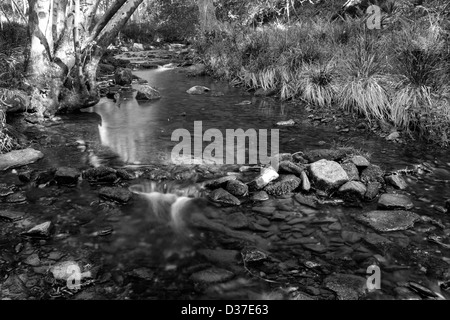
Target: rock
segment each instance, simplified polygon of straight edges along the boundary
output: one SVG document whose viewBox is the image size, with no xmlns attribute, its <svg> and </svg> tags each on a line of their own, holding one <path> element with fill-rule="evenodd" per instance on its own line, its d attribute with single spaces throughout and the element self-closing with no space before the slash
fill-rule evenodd
<svg viewBox="0 0 450 320">
<path fill-rule="evenodd" d="M 90 182 L 115 182 L 117 179 L 116 170 L 112 168 L 101 166 L 100 167 L 92 168 L 85 170 L 82 175 L 84 179 L 88 180 Z"/>
<path fill-rule="evenodd" d="M 396 131 L 394 132 L 393 132 L 386 137 L 386 140 L 390 141 L 394 141 L 400 138 L 400 133 Z"/>
<path fill-rule="evenodd" d="M 389 232 L 393 231 L 406 230 L 414 226 L 414 223 L 420 219 L 420 216 L 414 213 L 407 211 L 371 211 L 363 214 L 357 217 L 357 220 L 368 225 L 374 229 L 380 232 Z"/>
<path fill-rule="evenodd" d="M 73 261 L 65 261 L 57 263 L 51 267 L 49 271 L 51 272 L 54 278 L 54 279 L 59 280 L 67 281 L 68 280 L 70 276 L 72 276 L 74 272 L 78 270 L 81 272 L 81 267 L 77 262 Z"/>
<path fill-rule="evenodd" d="M 116 173 L 117 177 L 123 180 L 131 180 L 135 179 L 135 175 L 129 172 L 125 169 L 117 169 Z"/>
<path fill-rule="evenodd" d="M 0 220 L 5 220 L 9 222 L 12 222 L 17 221 L 23 219 L 24 215 L 23 213 L 14 211 L 7 210 L 4 210 L 0 211 Z"/>
<path fill-rule="evenodd" d="M 195 273 L 190 276 L 190 279 L 195 282 L 199 282 L 205 284 L 207 284 L 223 282 L 230 280 L 234 278 L 234 274 L 228 270 L 216 268 L 211 268 L 209 269 L 203 270 Z"/>
<path fill-rule="evenodd" d="M 52 222 L 48 221 L 34 227 L 25 233 L 23 234 L 26 236 L 34 238 L 48 238 L 50 235 L 51 223 Z"/>
<path fill-rule="evenodd" d="M 319 160 L 319 161 L 312 163 L 309 168 L 311 176 L 315 184 L 316 188 L 320 189 L 324 191 L 330 191 L 338 188 L 345 183 L 349 181 L 348 175 L 344 170 L 337 162 L 325 160 Z"/>
<path fill-rule="evenodd" d="M 296 124 L 296 123 L 293 119 L 289 119 L 291 120 L 277 122 L 276 125 L 279 126 L 291 126 Z"/>
<path fill-rule="evenodd" d="M 61 167 L 56 170 L 54 177 L 55 181 L 60 185 L 76 185 L 81 174 L 80 171 L 74 168 L 66 167 Z"/>
<path fill-rule="evenodd" d="M 292 155 L 292 160 L 297 163 L 302 164 L 307 164 L 309 163 L 307 159 L 304 158 L 304 153 L 300 151 L 293 154 Z"/>
<path fill-rule="evenodd" d="M 226 216 L 225 220 L 227 225 L 231 228 L 236 229 L 240 229 L 245 228 L 248 226 L 248 222 L 247 218 L 243 213 L 239 212 L 235 213 L 233 213 Z"/>
<path fill-rule="evenodd" d="M 220 265 L 235 265 L 237 262 L 240 255 L 239 251 L 234 250 L 214 249 L 216 250 L 206 249 L 201 249 L 197 251 L 197 253 L 205 258 L 209 261 L 213 263 L 216 263 Z"/>
<path fill-rule="evenodd" d="M 389 175 L 384 178 L 386 183 L 390 184 L 392 186 L 397 189 L 403 190 L 407 188 L 408 186 L 404 179 L 399 175 Z"/>
<path fill-rule="evenodd" d="M 355 166 L 361 169 L 366 168 L 370 165 L 370 163 L 365 157 L 358 155 L 357 156 L 353 156 L 350 160 Z"/>
<path fill-rule="evenodd" d="M 133 43 L 132 49 L 134 50 L 132 51 L 144 51 L 144 47 L 143 44 L 139 43 Z"/>
<path fill-rule="evenodd" d="M 350 181 L 357 181 L 360 179 L 359 174 L 358 167 L 351 162 L 347 162 L 342 164 L 341 165 L 341 166 L 347 174 L 349 178 Z"/>
<path fill-rule="evenodd" d="M 323 245 L 319 244 L 303 244 L 303 247 L 308 250 L 318 253 L 323 253 L 327 251 L 327 247 Z"/>
<path fill-rule="evenodd" d="M 234 175 L 229 175 L 231 176 L 226 176 L 216 179 L 209 181 L 204 186 L 210 189 L 225 188 L 229 181 L 235 180 L 238 178 Z"/>
<path fill-rule="evenodd" d="M 399 209 L 410 210 L 414 208 L 414 204 L 413 203 L 409 197 L 405 195 L 395 194 L 382 194 L 378 202 L 378 208 L 381 209 Z"/>
<path fill-rule="evenodd" d="M 27 300 L 29 296 L 29 293 L 27 288 L 19 275 L 14 274 L 10 274 L 4 281 L 0 286 L 0 296 L 3 299 L 9 298 L 10 299 L 23 300 Z"/>
<path fill-rule="evenodd" d="M 366 283 L 368 279 L 359 276 L 344 274 L 338 274 L 327 277 L 324 281 L 325 287 L 333 291 L 337 294 L 339 300 L 357 300 L 362 297 L 365 293 L 367 287 Z"/>
<path fill-rule="evenodd" d="M 227 182 L 226 189 L 229 192 L 233 195 L 239 197 L 248 195 L 248 186 L 242 182 L 237 180 L 231 180 Z"/>
<path fill-rule="evenodd" d="M 114 72 L 115 71 L 115 67 L 113 65 L 109 64 L 100 63 L 98 67 L 101 75 L 110 74 Z"/>
<path fill-rule="evenodd" d="M 300 203 L 300 204 L 308 206 L 314 209 L 317 209 L 317 205 L 318 203 L 317 198 L 316 198 L 313 196 L 306 196 L 299 193 L 295 195 L 294 199 Z"/>
<path fill-rule="evenodd" d="M 358 199 L 362 199 L 367 191 L 366 186 L 362 183 L 358 181 L 350 181 L 341 186 L 338 191 L 341 196 L 345 199 L 351 200 Z"/>
<path fill-rule="evenodd" d="M 42 263 L 41 262 L 38 254 L 35 253 L 30 255 L 24 260 L 24 263 L 28 265 L 37 267 L 38 266 Z"/>
<path fill-rule="evenodd" d="M 338 161 L 343 159 L 350 151 L 344 148 L 340 149 L 317 149 L 306 151 L 303 157 L 310 163 L 316 162 L 320 160 Z"/>
<path fill-rule="evenodd" d="M 363 183 L 367 184 L 371 182 L 380 182 L 382 185 L 384 182 L 384 172 L 379 166 L 371 164 L 365 169 L 361 172 L 360 179 Z"/>
<path fill-rule="evenodd" d="M 154 276 L 154 272 L 151 269 L 143 267 L 141 268 L 139 268 L 132 270 L 132 275 L 143 280 L 148 281 L 152 280 Z"/>
<path fill-rule="evenodd" d="M 245 263 L 258 262 L 264 261 L 268 259 L 268 254 L 265 252 L 261 250 L 256 247 L 246 247 L 242 249 L 241 254 L 242 258 Z"/>
<path fill-rule="evenodd" d="M 266 186 L 264 190 L 270 195 L 279 196 L 289 193 L 293 191 L 299 187 L 301 182 L 301 179 L 294 175 L 285 175 L 287 176 L 283 176 L 277 180 L 274 181 Z"/>
<path fill-rule="evenodd" d="M 186 92 L 191 95 L 201 95 L 205 93 L 210 91 L 210 89 L 206 87 L 202 86 L 195 86 L 186 91 Z"/>
<path fill-rule="evenodd" d="M 341 236 L 344 241 L 351 244 L 354 244 L 358 242 L 362 239 L 362 235 L 360 233 L 351 231 L 345 231 L 345 230 L 341 232 Z"/>
<path fill-rule="evenodd" d="M 211 96 L 214 97 L 221 97 L 225 95 L 223 92 L 217 91 L 215 91 L 211 93 Z"/>
<path fill-rule="evenodd" d="M 131 70 L 127 68 L 118 68 L 115 73 L 114 75 L 115 83 L 118 85 L 122 86 L 126 86 L 131 85 L 133 78 L 132 70 Z"/>
<path fill-rule="evenodd" d="M 33 163 L 40 159 L 44 156 L 42 152 L 35 150 L 31 148 L 26 148 L 28 149 L 16 150 L 4 154 L 0 154 L 0 171 L 18 167 Z"/>
<path fill-rule="evenodd" d="M 232 205 L 240 205 L 241 203 L 238 199 L 227 191 L 221 188 L 220 188 L 213 191 L 209 194 L 209 198 L 213 201 L 217 203 Z"/>
<path fill-rule="evenodd" d="M 378 195 L 381 188 L 381 183 L 377 182 L 371 182 L 367 184 L 367 190 L 364 196 L 364 197 L 366 200 L 370 200 L 374 199 Z"/>
<path fill-rule="evenodd" d="M 261 171 L 260 175 L 254 180 L 248 183 L 249 188 L 253 190 L 260 190 L 279 177 L 278 173 L 276 171 L 273 167 L 269 167 L 267 168 L 262 168 Z"/>
<path fill-rule="evenodd" d="M 363 238 L 364 241 L 369 247 L 383 255 L 392 247 L 393 243 L 388 239 L 387 238 L 377 234 L 373 233 L 368 233 L 370 234 L 366 234 Z"/>
<path fill-rule="evenodd" d="M 129 201 L 132 197 L 132 193 L 127 189 L 122 188 L 118 187 L 104 187 L 99 190 L 99 196 L 104 199 L 109 200 L 125 203 Z"/>
<path fill-rule="evenodd" d="M 294 174 L 301 177 L 302 171 L 303 173 L 306 167 L 304 166 L 300 166 L 290 161 L 280 161 L 279 164 L 278 172 L 281 173 L 290 173 Z"/>
<path fill-rule="evenodd" d="M 301 178 L 302 182 L 301 185 L 301 189 L 306 192 L 309 192 L 311 188 L 311 185 L 308 177 L 306 173 L 306 172 L 303 171 L 301 174 Z"/>
<path fill-rule="evenodd" d="M 260 88 L 255 91 L 254 95 L 258 97 L 266 97 L 275 95 L 277 91 L 277 89 L 266 89 Z"/>
<path fill-rule="evenodd" d="M 135 89 L 137 89 L 136 100 L 145 101 L 156 100 L 161 98 L 159 91 L 147 84 L 143 84 L 145 85 L 140 85 Z"/>
<path fill-rule="evenodd" d="M 265 201 L 269 200 L 269 195 L 264 191 L 259 191 L 254 193 L 253 193 L 251 197 L 251 200 L 256 201 Z"/>
<path fill-rule="evenodd" d="M 26 202 L 27 199 L 24 192 L 18 192 L 11 194 L 7 196 L 4 200 L 4 202 L 9 203 L 21 203 Z"/>
</svg>

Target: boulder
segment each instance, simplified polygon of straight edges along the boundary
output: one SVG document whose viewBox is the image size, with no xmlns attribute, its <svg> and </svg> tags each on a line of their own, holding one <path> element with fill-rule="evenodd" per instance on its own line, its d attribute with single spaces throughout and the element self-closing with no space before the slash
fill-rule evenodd
<svg viewBox="0 0 450 320">
<path fill-rule="evenodd" d="M 115 82 L 117 85 L 124 86 L 131 85 L 133 78 L 132 70 L 127 68 L 118 68 L 115 73 L 114 76 Z"/>
<path fill-rule="evenodd" d="M 294 174 L 298 176 L 301 176 L 302 172 L 305 170 L 306 166 L 300 164 L 300 165 L 294 163 L 290 161 L 280 161 L 279 164 L 278 172 L 281 173 L 290 173 Z"/>
<path fill-rule="evenodd" d="M 371 200 L 377 197 L 382 186 L 381 183 L 377 182 L 371 182 L 367 184 L 367 190 L 364 196 L 365 199 L 367 200 Z"/>
<path fill-rule="evenodd" d="M 283 176 L 276 180 L 266 186 L 264 190 L 270 195 L 279 196 L 289 193 L 293 191 L 299 187 L 301 182 L 301 179 L 294 175 L 285 175 L 287 176 Z"/>
<path fill-rule="evenodd" d="M 408 196 L 399 194 L 382 194 L 378 202 L 378 208 L 383 209 L 399 209 L 410 210 L 414 208 L 414 204 Z"/>
<path fill-rule="evenodd" d="M 269 200 L 269 195 L 264 191 L 259 191 L 254 193 L 253 193 L 251 197 L 251 200 L 256 201 L 265 201 Z"/>
<path fill-rule="evenodd" d="M 384 182 L 384 172 L 379 166 L 371 164 L 367 168 L 362 171 L 360 176 L 360 180 L 366 184 L 370 183 L 371 182 L 380 182 L 382 185 Z"/>
<path fill-rule="evenodd" d="M 42 152 L 35 150 L 31 148 L 26 148 L 28 149 L 16 150 L 4 154 L 0 154 L 0 170 L 6 170 L 10 168 L 15 168 L 29 164 L 35 162 L 40 159 L 44 156 Z"/>
<path fill-rule="evenodd" d="M 346 162 L 346 163 L 341 164 L 342 167 L 346 172 L 348 176 L 350 181 L 356 181 L 360 179 L 359 174 L 358 168 L 357 167 L 354 163 L 350 162 Z"/>
<path fill-rule="evenodd" d="M 226 189 L 229 192 L 233 195 L 238 197 L 242 196 L 246 196 L 248 193 L 248 186 L 242 182 L 238 180 L 231 180 L 227 182 Z"/>
<path fill-rule="evenodd" d="M 213 191 L 209 194 L 209 198 L 214 202 L 223 204 L 232 205 L 240 205 L 241 203 L 238 199 L 227 191 L 221 188 L 220 188 Z"/>
<path fill-rule="evenodd" d="M 66 167 L 61 167 L 56 170 L 54 177 L 55 181 L 60 185 L 72 185 L 77 184 L 79 178 L 81 174 L 80 171 L 74 168 Z"/>
<path fill-rule="evenodd" d="M 143 84 L 145 85 L 139 85 L 137 88 L 136 100 L 147 100 L 147 101 L 160 99 L 161 97 L 159 91 L 147 84 Z"/>
<path fill-rule="evenodd" d="M 201 86 L 195 86 L 186 91 L 186 92 L 191 95 L 201 95 L 205 93 L 210 91 L 211 90 L 207 87 Z"/>
<path fill-rule="evenodd" d="M 367 168 L 370 164 L 370 163 L 365 157 L 358 155 L 357 156 L 353 156 L 350 160 L 355 166 L 362 169 L 363 168 Z"/>
<path fill-rule="evenodd" d="M 392 186 L 397 189 L 403 190 L 407 188 L 408 186 L 406 182 L 403 178 L 403 177 L 397 174 L 393 174 L 395 175 L 391 175 L 387 176 L 384 178 L 386 183 L 390 184 Z"/>
<path fill-rule="evenodd" d="M 342 185 L 339 189 L 339 194 L 345 199 L 349 200 L 362 199 L 367 191 L 366 186 L 362 183 L 358 181 L 350 181 Z"/>
<path fill-rule="evenodd" d="M 266 168 L 262 168 L 261 171 L 260 175 L 254 179 L 254 180 L 248 183 L 249 188 L 253 190 L 259 190 L 263 188 L 269 184 L 271 182 L 279 177 L 279 176 L 276 170 L 272 167 L 268 167 Z"/>
<path fill-rule="evenodd" d="M 324 159 L 318 161 L 311 164 L 309 168 L 310 174 L 315 184 L 316 188 L 320 189 L 324 191 L 330 191 L 338 188 L 345 183 L 349 181 L 349 177 L 343 168 L 337 162 L 325 160 Z"/>
</svg>

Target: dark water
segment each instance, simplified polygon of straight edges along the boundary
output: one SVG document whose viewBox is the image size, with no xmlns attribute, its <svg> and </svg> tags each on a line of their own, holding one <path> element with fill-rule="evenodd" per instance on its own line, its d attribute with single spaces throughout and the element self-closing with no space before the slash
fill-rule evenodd
<svg viewBox="0 0 450 320">
<path fill-rule="evenodd" d="M 280 129 L 280 152 L 292 152 L 343 145 L 361 148 L 372 153 L 371 161 L 387 170 L 405 169 L 426 162 L 435 169 L 431 174 L 407 178 L 417 214 L 437 219 L 444 224 L 444 228 L 432 226 L 431 232 L 448 237 L 450 228 L 450 218 L 435 210 L 433 206 L 442 206 L 450 196 L 450 156 L 447 150 L 440 150 L 419 142 L 408 146 L 389 142 L 372 134 L 352 130 L 348 133 L 341 133 L 332 125 L 313 126 L 302 104 L 282 103 L 272 99 L 255 98 L 239 88 L 234 88 L 223 82 L 217 82 L 208 77 L 190 78 L 176 70 L 162 68 L 151 71 L 135 71 L 136 75 L 147 80 L 160 91 L 162 98 L 156 101 L 139 103 L 130 95 L 124 95 L 117 101 L 104 98 L 98 105 L 79 115 L 63 117 L 65 130 L 55 126 L 55 135 L 44 139 L 82 140 L 94 147 L 97 159 L 106 163 L 126 166 L 151 165 L 157 166 L 170 164 L 170 154 L 177 142 L 171 141 L 172 131 L 183 128 L 194 134 L 194 121 L 202 121 L 204 131 L 213 127 L 224 133 L 226 129 Z M 25 212 L 41 212 L 41 218 L 57 219 L 58 233 L 52 245 L 59 250 L 71 252 L 73 257 L 98 261 L 121 289 L 104 288 L 100 296 L 111 298 L 123 296 L 146 299 L 175 298 L 223 297 L 226 293 L 206 292 L 192 284 L 188 276 L 205 262 L 196 255 L 196 249 L 224 247 L 223 240 L 217 242 L 210 233 L 191 231 L 178 234 L 158 218 L 156 210 L 145 196 L 135 195 L 132 203 L 122 206 L 102 202 L 88 184 L 84 182 L 76 188 L 56 192 L 29 190 L 30 195 L 34 194 L 37 202 L 22 205 Z M 418 281 L 436 289 L 438 284 L 435 275 L 423 271 L 428 267 L 388 253 L 383 258 L 388 271 L 383 274 L 384 293 L 392 297 L 394 287 L 401 281 Z M 86 169 L 89 165 L 89 153 L 70 148 L 52 148 L 51 140 L 43 150 L 46 156 L 36 167 L 51 166 L 72 166 Z M 334 217 L 341 223 L 343 229 L 363 233 L 374 231 L 355 222 L 352 217 L 366 210 L 375 209 L 376 204 L 372 203 L 363 208 L 324 206 L 310 213 L 322 217 Z M 394 238 L 414 244 L 418 248 L 441 258 L 450 256 L 450 250 L 429 243 L 426 238 L 431 229 L 429 223 L 411 230 L 389 234 Z M 358 253 L 358 244 L 330 251 L 326 263 L 323 256 L 318 260 L 336 272 L 365 274 L 366 260 L 358 261 L 338 260 L 349 252 Z M 244 278 L 236 279 L 235 298 L 250 298 L 259 293 L 270 291 L 270 283 L 263 281 L 249 281 Z M 215 98 L 209 94 L 196 96 L 187 94 L 186 90 L 195 85 L 203 85 L 225 94 Z M 147 266 L 155 273 L 151 281 L 138 280 L 132 276 L 134 270 Z M 340 235 L 317 225 L 311 226 L 305 223 L 305 228 L 316 235 L 323 234 L 325 238 Z M 289 260 L 296 255 L 291 249 L 269 248 L 267 249 L 279 258 Z M 213 209 L 200 202 L 193 204 L 191 213 L 208 211 L 211 216 L 219 215 L 219 209 Z M 295 119 L 299 125 L 288 127 L 277 127 L 276 122 Z M 106 237 L 97 237 L 98 232 L 112 227 L 115 233 Z M 295 281 L 289 278 L 274 286 L 293 285 Z M 295 259 L 302 261 L 315 258 L 301 253 Z M 167 212 L 171 201 L 158 198 Z M 241 211 L 251 215 L 250 204 L 243 204 Z M 236 249 L 240 246 L 231 240 L 225 249 Z M 41 198 L 56 198 L 50 206 Z M 302 285 L 314 286 L 316 280 L 311 279 Z M 236 105 L 248 99 L 252 104 Z"/>
</svg>

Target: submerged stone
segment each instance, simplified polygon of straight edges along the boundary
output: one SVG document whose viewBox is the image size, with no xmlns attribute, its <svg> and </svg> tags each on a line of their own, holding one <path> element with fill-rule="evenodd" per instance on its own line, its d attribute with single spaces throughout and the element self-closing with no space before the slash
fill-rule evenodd
<svg viewBox="0 0 450 320">
<path fill-rule="evenodd" d="M 361 215 L 357 219 L 362 222 L 368 225 L 374 229 L 380 232 L 389 232 L 393 231 L 406 230 L 414 226 L 414 223 L 420 219 L 420 216 L 414 213 L 407 211 L 371 211 Z"/>
<path fill-rule="evenodd" d="M 14 150 L 10 152 L 4 154 L 0 154 L 0 171 L 18 167 L 33 163 L 40 159 L 44 156 L 42 152 L 35 150 L 31 148 L 19 150 Z"/>
<path fill-rule="evenodd" d="M 362 277 L 348 274 L 338 274 L 327 277 L 324 281 L 325 287 L 333 291 L 337 294 L 339 300 L 357 300 L 364 295 L 366 291 L 367 285 L 366 286 L 367 279 Z"/>
<path fill-rule="evenodd" d="M 127 189 L 122 188 L 118 187 L 104 187 L 99 190 L 99 196 L 104 199 L 116 201 L 126 203 L 124 202 L 128 202 L 131 198 L 132 197 L 132 193 Z"/>
<path fill-rule="evenodd" d="M 204 86 L 195 86 L 186 91 L 186 92 L 191 95 L 200 95 L 210 91 L 210 89 Z"/>
<path fill-rule="evenodd" d="M 390 184 L 392 186 L 397 189 L 403 190 L 407 188 L 408 186 L 405 180 L 399 175 L 389 175 L 391 176 L 386 176 L 385 179 L 386 183 Z"/>
<path fill-rule="evenodd" d="M 399 209 L 410 210 L 414 208 L 414 204 L 408 196 L 399 194 L 382 194 L 378 202 L 378 208 L 383 209 Z"/>
<path fill-rule="evenodd" d="M 213 268 L 208 269 L 197 272 L 191 275 L 190 278 L 192 281 L 197 282 L 208 284 L 213 283 L 224 282 L 230 280 L 234 278 L 234 274 L 231 272 L 227 270 L 213 267 Z"/>
<path fill-rule="evenodd" d="M 229 192 L 233 195 L 236 196 L 246 196 L 248 193 L 248 186 L 242 182 L 238 180 L 231 180 L 227 182 L 226 189 Z"/>
</svg>

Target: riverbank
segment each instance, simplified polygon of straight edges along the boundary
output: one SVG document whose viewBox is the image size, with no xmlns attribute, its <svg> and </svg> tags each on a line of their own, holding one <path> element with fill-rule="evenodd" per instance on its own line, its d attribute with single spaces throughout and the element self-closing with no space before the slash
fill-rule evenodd
<svg viewBox="0 0 450 320">
<path fill-rule="evenodd" d="M 368 30 L 363 19 L 332 20 L 328 16 L 302 17 L 299 22 L 288 24 L 269 24 L 255 29 L 235 27 L 224 28 L 215 38 L 202 38 L 196 44 L 197 51 L 211 75 L 228 80 L 234 85 L 241 85 L 261 96 L 275 96 L 282 100 L 302 102 L 315 112 L 331 114 L 352 113 L 363 118 L 366 126 L 394 139 L 407 140 L 411 143 L 418 138 L 442 146 L 448 146 L 448 140 L 450 124 L 448 38 L 449 27 L 446 19 L 438 12 L 428 11 L 400 1 L 385 18 L 381 30 Z"/>
</svg>

